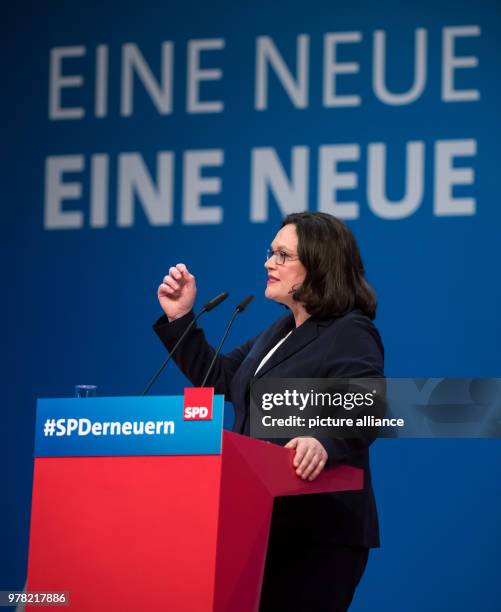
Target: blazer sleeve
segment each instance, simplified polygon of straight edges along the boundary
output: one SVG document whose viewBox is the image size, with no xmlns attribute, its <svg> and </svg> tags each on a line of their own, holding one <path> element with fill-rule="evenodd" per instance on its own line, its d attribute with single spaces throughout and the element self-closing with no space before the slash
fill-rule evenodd
<svg viewBox="0 0 501 612">
<path fill-rule="evenodd" d="M 356 316 L 346 320 L 336 333 L 331 345 L 332 350 L 328 358 L 328 369 L 327 378 L 384 378 L 384 349 L 379 333 L 369 318 L 362 316 Z M 371 437 L 356 439 L 338 439 L 329 437 L 318 438 L 326 450 L 328 456 L 327 467 L 340 463 L 349 463 L 372 443 L 376 437 Z"/>
<path fill-rule="evenodd" d="M 174 354 L 173 359 L 181 370 L 194 386 L 199 386 L 204 378 L 215 353 L 215 349 L 209 344 L 202 329 L 198 325 L 194 325 Z M 254 344 L 254 339 L 245 343 L 226 354 L 219 355 L 216 361 L 206 384 L 214 387 L 217 394 L 224 394 L 227 401 L 231 401 L 230 386 L 232 378 Z M 169 353 L 194 318 L 194 313 L 191 311 L 184 316 L 170 322 L 164 314 L 152 327 Z"/>
</svg>

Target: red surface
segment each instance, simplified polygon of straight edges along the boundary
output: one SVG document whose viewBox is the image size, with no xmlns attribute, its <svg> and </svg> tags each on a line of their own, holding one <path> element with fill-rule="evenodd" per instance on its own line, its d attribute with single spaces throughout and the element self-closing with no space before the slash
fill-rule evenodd
<svg viewBox="0 0 501 612">
<path fill-rule="evenodd" d="M 35 463 L 34 485 L 27 589 L 31 591 L 69 591 L 71 610 L 90 612 L 96 610 L 118 611 L 167 610 L 175 612 L 212 610 L 213 597 L 221 456 L 189 456 L 149 457 L 94 457 L 36 458 Z"/>
<path fill-rule="evenodd" d="M 36 458 L 32 511 L 28 576 L 28 591 L 69 591 L 71 610 L 90 612 L 101 610 L 122 612 L 152 610 L 165 610 L 169 612 L 255 612 L 258 608 L 274 496 L 359 489 L 363 486 L 362 470 L 345 466 L 326 470 L 312 483 L 299 480 L 291 466 L 294 451 L 224 431 L 222 456 L 74 457 Z"/>
<path fill-rule="evenodd" d="M 223 438 L 223 464 L 221 480 L 221 493 L 216 574 L 215 611 L 220 612 L 257 612 L 259 603 L 274 497 L 283 495 L 316 493 L 330 491 L 355 490 L 363 487 L 363 471 L 349 466 L 340 466 L 326 470 L 313 482 L 302 481 L 292 468 L 294 450 L 224 431 Z"/>
<path fill-rule="evenodd" d="M 219 522 L 216 575 L 215 610 L 219 612 L 247 612 L 258 610 L 273 502 L 273 496 L 252 468 L 253 452 L 240 453 L 238 449 L 238 439 L 223 434 L 223 464 L 221 484 L 221 498 Z"/>
<path fill-rule="evenodd" d="M 281 446 L 264 441 L 254 439 L 241 435 L 225 431 L 223 435 L 223 445 L 231 440 L 231 448 L 247 458 L 248 465 L 256 476 L 273 496 L 285 496 L 289 495 L 356 490 L 363 488 L 363 470 L 352 466 L 342 465 L 323 470 L 313 482 L 304 481 L 298 477 L 292 467 L 292 463 L 295 452 L 293 449 L 286 449 Z"/>
</svg>

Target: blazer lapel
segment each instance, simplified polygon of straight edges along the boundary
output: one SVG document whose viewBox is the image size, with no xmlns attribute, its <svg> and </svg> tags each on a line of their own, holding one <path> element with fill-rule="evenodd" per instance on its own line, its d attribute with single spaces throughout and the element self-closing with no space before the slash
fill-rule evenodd
<svg viewBox="0 0 501 612">
<path fill-rule="evenodd" d="M 277 365 L 285 360 L 318 337 L 318 329 L 317 322 L 310 318 L 297 328 L 295 328 L 287 339 L 273 354 L 257 373 L 254 378 L 259 378 L 268 372 Z M 268 346 L 266 351 L 261 354 L 261 360 L 280 339 L 279 335 L 272 344 Z"/>
</svg>

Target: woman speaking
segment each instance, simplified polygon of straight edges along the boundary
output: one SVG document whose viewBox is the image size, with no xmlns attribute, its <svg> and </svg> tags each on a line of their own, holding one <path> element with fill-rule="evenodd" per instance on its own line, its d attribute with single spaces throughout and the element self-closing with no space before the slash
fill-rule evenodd
<svg viewBox="0 0 501 612">
<path fill-rule="evenodd" d="M 268 376 L 276 378 L 370 378 L 383 376 L 383 344 L 373 321 L 376 308 L 375 297 L 364 276 L 364 269 L 355 239 L 345 224 L 325 213 L 304 212 L 288 215 L 271 244 L 265 264 L 268 274 L 266 297 L 286 306 L 291 312 L 272 324 L 254 338 L 218 359 L 207 383 L 234 405 L 235 415 L 234 432 L 249 435 L 250 385 L 255 378 Z M 261 612 L 320 611 L 344 611 L 348 609 L 356 587 L 365 569 L 370 548 L 379 546 L 378 521 L 370 474 L 367 440 L 297 437 L 284 445 L 295 450 L 293 466 L 298 477 L 312 482 L 324 468 L 343 463 L 364 469 L 364 488 L 360 491 L 308 495 L 278 498 L 275 503 L 260 608 Z M 158 299 L 165 314 L 153 327 L 167 349 L 171 350 L 193 318 L 192 309 L 196 294 L 195 278 L 183 263 L 171 268 L 158 289 Z M 201 328 L 194 326 L 174 356 L 177 364 L 194 385 L 200 385 L 214 354 Z"/>
</svg>

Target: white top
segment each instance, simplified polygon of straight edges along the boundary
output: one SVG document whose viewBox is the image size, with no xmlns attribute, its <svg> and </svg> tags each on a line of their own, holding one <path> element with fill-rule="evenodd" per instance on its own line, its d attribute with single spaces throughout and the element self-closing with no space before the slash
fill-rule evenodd
<svg viewBox="0 0 501 612">
<path fill-rule="evenodd" d="M 288 334 L 277 343 L 264 357 L 261 361 L 256 370 L 254 374 L 255 376 L 257 373 L 262 367 L 271 357 L 280 346 L 289 336 L 292 332 L 294 330 L 291 330 Z"/>
</svg>

